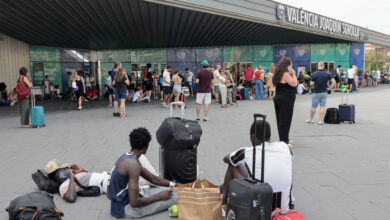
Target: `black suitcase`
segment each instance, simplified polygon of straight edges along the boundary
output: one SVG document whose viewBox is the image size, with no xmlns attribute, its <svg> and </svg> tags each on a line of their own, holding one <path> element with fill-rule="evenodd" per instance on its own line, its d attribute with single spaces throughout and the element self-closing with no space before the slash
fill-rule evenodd
<svg viewBox="0 0 390 220">
<path fill-rule="evenodd" d="M 197 177 L 197 148 L 202 134 L 202 130 L 198 122 L 196 121 L 187 120 L 183 119 L 184 115 L 184 102 L 179 102 L 170 104 L 170 117 L 166 118 L 158 129 L 156 133 L 157 140 L 161 147 L 160 150 L 160 173 L 164 179 L 175 180 L 179 183 L 187 183 L 194 182 Z M 173 112 L 172 105 L 180 105 L 182 110 L 182 118 L 176 118 L 172 117 Z"/>
<path fill-rule="evenodd" d="M 265 150 L 262 146 L 262 162 L 261 180 L 257 180 L 255 177 L 255 172 L 256 150 L 254 144 L 253 157 L 253 165 L 251 178 L 239 179 L 234 179 L 230 181 L 229 186 L 229 191 L 226 215 L 226 220 L 271 220 L 272 211 L 273 205 L 273 192 L 272 187 L 268 184 L 264 182 L 264 160 Z M 265 123 L 266 115 L 255 114 L 254 117 L 256 123 L 257 117 L 262 117 Z M 263 135 L 263 141 L 262 145 L 264 147 L 265 131 L 265 124 L 264 122 Z M 256 125 L 255 127 L 255 135 L 256 133 Z"/>
<path fill-rule="evenodd" d="M 339 111 L 337 108 L 328 108 L 326 111 L 325 117 L 324 118 L 324 122 L 330 124 L 340 124 Z"/>
</svg>

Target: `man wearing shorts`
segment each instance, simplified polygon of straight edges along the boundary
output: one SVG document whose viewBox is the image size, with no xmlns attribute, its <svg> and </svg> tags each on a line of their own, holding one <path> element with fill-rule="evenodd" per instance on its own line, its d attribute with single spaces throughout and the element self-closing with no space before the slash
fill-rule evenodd
<svg viewBox="0 0 390 220">
<path fill-rule="evenodd" d="M 323 62 L 319 62 L 318 67 L 318 71 L 316 72 L 312 75 L 310 85 L 315 87 L 314 88 L 312 98 L 312 106 L 310 114 L 310 119 L 305 122 L 308 123 L 314 123 L 314 117 L 316 110 L 317 106 L 320 105 L 320 119 L 318 123 L 318 124 L 322 126 L 325 113 L 325 109 L 327 99 L 328 91 L 329 90 L 335 86 L 335 81 L 332 77 L 328 72 L 324 71 L 324 64 Z M 330 79 L 332 83 L 330 87 L 328 89 L 328 82 Z"/>
<path fill-rule="evenodd" d="M 253 88 L 253 78 L 254 72 L 251 64 L 249 64 L 247 68 L 244 71 L 245 81 L 244 86 L 249 89 L 249 94 L 252 100 Z"/>
<path fill-rule="evenodd" d="M 353 85 L 355 80 L 354 80 L 356 72 L 355 71 L 354 65 L 352 64 L 351 64 L 349 69 L 348 70 L 348 90 L 349 88 L 351 93 L 353 89 Z"/>
<path fill-rule="evenodd" d="M 171 80 L 170 73 L 172 69 L 172 66 L 168 64 L 167 69 L 164 70 L 163 75 L 163 81 L 162 83 L 163 87 L 164 99 L 162 104 L 165 108 L 169 107 L 169 105 L 171 97 L 171 92 L 172 94 L 171 87 Z"/>
<path fill-rule="evenodd" d="M 190 68 L 187 68 L 185 69 L 186 73 L 186 79 L 191 95 L 192 96 L 193 96 L 193 92 L 192 83 L 194 76 L 193 72 L 188 69 Z"/>
<path fill-rule="evenodd" d="M 205 60 L 201 62 L 203 69 L 198 72 L 196 78 L 196 82 L 198 85 L 197 95 L 196 100 L 196 113 L 197 115 L 196 120 L 200 121 L 200 109 L 202 104 L 205 104 L 204 113 L 204 117 L 203 121 L 207 121 L 208 120 L 207 116 L 208 116 L 209 105 L 211 102 L 211 93 L 214 82 L 213 83 L 214 76 L 212 72 L 207 69 L 209 64 L 208 65 L 208 61 Z"/>
</svg>

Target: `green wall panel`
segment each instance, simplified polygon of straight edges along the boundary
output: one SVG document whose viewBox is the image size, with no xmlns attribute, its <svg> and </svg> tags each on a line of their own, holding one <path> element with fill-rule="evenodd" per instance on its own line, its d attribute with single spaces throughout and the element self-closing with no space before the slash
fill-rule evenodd
<svg viewBox="0 0 390 220">
<path fill-rule="evenodd" d="M 44 65 L 44 69 L 45 75 L 48 75 L 50 81 L 52 81 L 54 85 L 59 85 L 62 92 L 62 76 L 61 67 L 61 63 L 49 62 L 45 62 Z"/>
<path fill-rule="evenodd" d="M 223 50 L 224 58 L 224 62 L 253 62 L 253 47 L 251 46 L 243 46 L 239 47 L 225 47 Z"/>
<path fill-rule="evenodd" d="M 132 50 L 131 53 L 131 62 L 134 63 L 165 63 L 167 62 L 166 53 L 166 49 L 150 49 L 148 50 Z"/>
<path fill-rule="evenodd" d="M 267 61 L 272 62 L 273 60 L 273 47 L 271 46 L 255 46 L 254 49 L 254 61 Z"/>
<path fill-rule="evenodd" d="M 349 62 L 350 54 L 350 50 L 349 45 L 345 44 L 336 44 L 335 49 L 335 61 L 345 62 Z"/>
<path fill-rule="evenodd" d="M 311 60 L 312 62 L 321 61 L 334 61 L 335 59 L 335 45 L 333 44 L 313 44 L 315 45 L 311 45 Z"/>
<path fill-rule="evenodd" d="M 130 62 L 130 50 L 106 50 L 102 51 L 98 51 L 98 60 L 100 60 L 102 62 L 119 62 L 117 61 L 124 62 Z"/>
<path fill-rule="evenodd" d="M 42 48 L 30 48 L 30 60 L 31 62 L 36 61 L 42 61 L 42 62 L 46 61 L 57 62 L 61 62 L 60 49 Z"/>
<path fill-rule="evenodd" d="M 345 73 L 349 68 L 349 64 L 350 66 L 349 60 L 348 62 L 336 61 L 335 64 L 335 69 L 337 69 L 338 65 L 341 65 L 342 66 L 341 69 L 344 70 Z"/>
</svg>

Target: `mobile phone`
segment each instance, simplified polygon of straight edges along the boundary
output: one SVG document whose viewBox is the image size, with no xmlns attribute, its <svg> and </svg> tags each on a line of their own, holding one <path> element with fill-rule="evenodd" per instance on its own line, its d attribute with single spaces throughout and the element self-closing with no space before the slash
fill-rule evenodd
<svg viewBox="0 0 390 220">
<path fill-rule="evenodd" d="M 65 171 L 60 171 L 60 173 L 59 174 L 61 179 L 67 179 L 68 177 L 66 175 L 66 171 L 64 170 Z"/>
<path fill-rule="evenodd" d="M 291 66 L 288 66 L 288 70 L 290 73 L 292 69 Z"/>
</svg>

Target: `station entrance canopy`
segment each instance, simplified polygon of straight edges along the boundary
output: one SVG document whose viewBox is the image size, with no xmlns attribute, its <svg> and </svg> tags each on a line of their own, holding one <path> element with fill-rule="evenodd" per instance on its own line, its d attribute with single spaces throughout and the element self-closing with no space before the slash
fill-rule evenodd
<svg viewBox="0 0 390 220">
<path fill-rule="evenodd" d="M 264 0 L 240 0 L 228 2 L 227 1 L 203 0 L 88 0 L 40 1 L 22 0 L 2 0 L 0 4 L 0 32 L 21 40 L 31 45 L 73 48 L 98 49 L 191 47 L 202 47 L 232 45 L 302 44 L 364 42 L 360 34 L 367 35 L 365 30 L 360 28 L 358 38 L 354 35 L 359 27 L 349 28 L 348 35 L 338 33 L 337 21 L 331 24 L 336 24 L 334 33 L 320 29 L 322 20 L 318 20 L 318 30 L 314 30 L 311 26 L 314 21 L 314 29 L 317 25 L 314 20 L 302 20 L 302 12 L 286 7 L 286 17 L 278 19 L 277 3 Z M 387 40 L 381 41 L 390 45 L 390 36 Z M 324 26 L 329 27 L 326 18 Z M 315 16 L 306 13 L 308 17 Z M 305 24 L 296 24 L 301 21 Z"/>
</svg>

